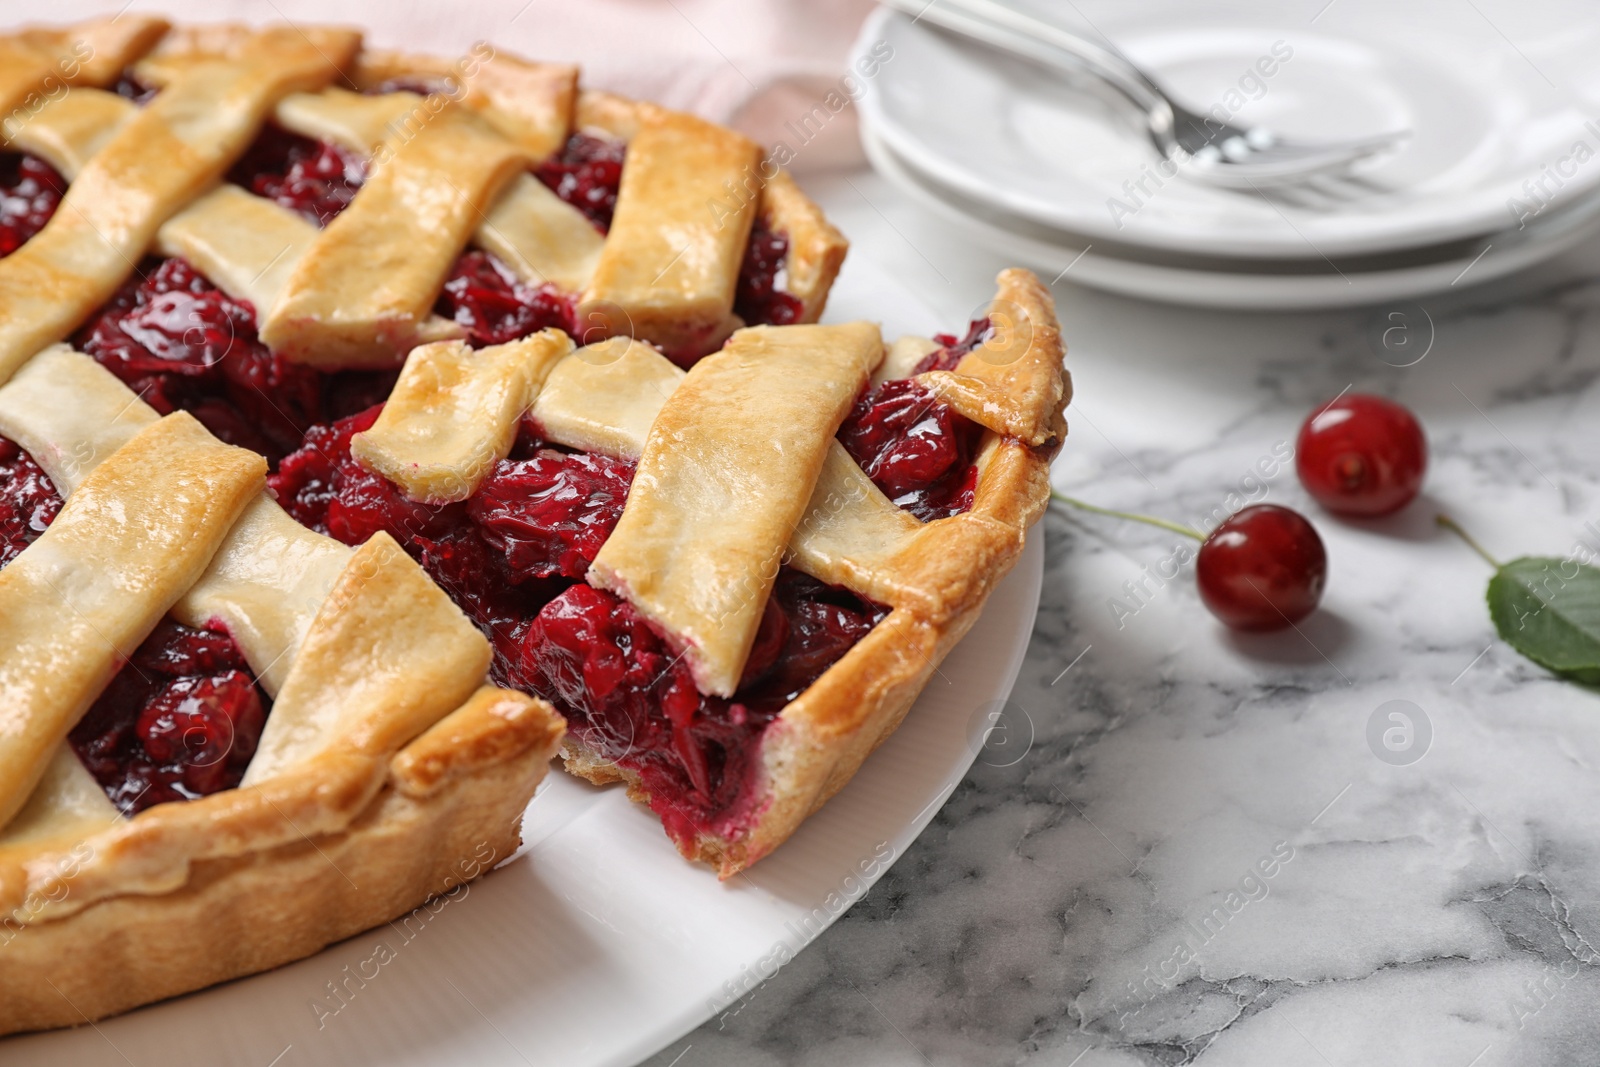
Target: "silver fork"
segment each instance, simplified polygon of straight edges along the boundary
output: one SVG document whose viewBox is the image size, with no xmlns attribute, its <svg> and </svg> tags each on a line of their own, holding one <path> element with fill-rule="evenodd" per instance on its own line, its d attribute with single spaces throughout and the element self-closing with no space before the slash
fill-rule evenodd
<svg viewBox="0 0 1600 1067">
<path fill-rule="evenodd" d="M 880 0 L 887 6 L 956 34 L 1069 73 L 1087 72 L 1143 112 L 1146 133 L 1157 152 L 1195 180 L 1230 188 L 1282 185 L 1347 172 L 1356 164 L 1399 143 L 1411 134 L 1407 130 L 1340 142 L 1306 143 L 1284 138 L 1260 127 L 1242 128 L 1196 112 L 1178 103 L 1148 75 L 1122 56 L 1059 27 L 1047 23 L 994 0 Z"/>
</svg>

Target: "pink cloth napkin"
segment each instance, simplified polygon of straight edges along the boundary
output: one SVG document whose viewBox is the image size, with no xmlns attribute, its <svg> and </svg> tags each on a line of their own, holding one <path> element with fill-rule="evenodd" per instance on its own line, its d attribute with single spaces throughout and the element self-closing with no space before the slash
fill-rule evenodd
<svg viewBox="0 0 1600 1067">
<path fill-rule="evenodd" d="M 803 171 L 861 164 L 855 107 L 834 108 L 851 98 L 860 80 L 846 81 L 848 52 L 873 4 L 872 0 L 590 0 L 570 6 L 559 21 L 563 31 L 555 39 L 565 46 L 599 30 L 609 42 L 598 48 L 586 43 L 580 49 L 587 83 L 686 110 L 734 127 L 769 147 L 782 142 L 795 152 L 789 169 Z M 528 15 L 553 9 L 558 5 L 536 0 Z"/>
<path fill-rule="evenodd" d="M 734 126 L 769 147 L 782 140 L 794 153 L 789 169 L 802 171 L 860 164 L 854 106 L 829 109 L 829 92 L 848 98 L 850 85 L 844 83 L 849 49 L 874 2 L 867 0 L 389 0 L 134 0 L 131 10 L 164 14 L 176 21 L 296 21 L 350 24 L 364 28 L 373 46 L 409 48 L 443 54 L 462 53 L 479 39 L 530 58 L 579 62 L 584 69 L 584 84 L 659 102 Z M 57 0 L 46 8 L 13 11 L 1 21 L 58 23 L 118 12 L 124 0 Z"/>
</svg>

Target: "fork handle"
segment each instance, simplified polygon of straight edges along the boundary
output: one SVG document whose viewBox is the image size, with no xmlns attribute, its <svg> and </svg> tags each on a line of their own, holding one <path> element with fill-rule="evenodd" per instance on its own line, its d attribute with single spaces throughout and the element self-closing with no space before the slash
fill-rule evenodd
<svg viewBox="0 0 1600 1067">
<path fill-rule="evenodd" d="M 1170 99 L 1149 77 L 1121 56 L 1075 34 L 1018 11 L 994 0 L 881 0 L 886 5 L 908 15 L 997 48 L 1058 68 L 1089 71 L 1146 112 L 1171 111 Z"/>
</svg>

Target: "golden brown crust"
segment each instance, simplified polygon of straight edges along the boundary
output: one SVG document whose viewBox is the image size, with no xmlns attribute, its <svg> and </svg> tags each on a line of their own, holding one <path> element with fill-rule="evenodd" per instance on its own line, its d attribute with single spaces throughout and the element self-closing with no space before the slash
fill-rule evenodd
<svg viewBox="0 0 1600 1067">
<path fill-rule="evenodd" d="M 245 785 L 268 781 L 344 751 L 385 758 L 475 693 L 491 662 L 491 648 L 482 634 L 386 531 L 379 531 L 358 548 L 328 594 L 298 649 L 243 781 Z"/>
<path fill-rule="evenodd" d="M 437 503 L 465 500 L 474 493 L 496 463 L 508 456 L 520 421 L 554 364 L 573 350 L 571 340 L 559 330 L 547 329 L 523 339 L 474 351 L 461 341 L 419 346 L 410 352 L 399 379 L 373 427 L 352 437 L 351 454 L 366 467 L 401 487 L 411 499 Z"/>
<path fill-rule="evenodd" d="M 514 761 L 534 752 L 546 763 L 554 753 L 564 731 L 564 721 L 543 702 L 514 691 L 485 686 L 458 710 L 437 723 L 399 752 L 391 762 L 391 775 L 397 789 L 414 798 L 428 797 L 481 767 Z"/>
<path fill-rule="evenodd" d="M 526 155 L 476 116 L 450 105 L 408 139 L 385 142 L 373 174 L 347 209 L 334 218 L 299 261 L 275 305 L 265 315 L 260 328 L 260 340 L 292 361 L 332 368 L 397 366 L 414 345 L 427 341 L 433 306 L 447 274 L 500 192 L 527 163 Z"/>
<path fill-rule="evenodd" d="M 759 157 L 748 161 L 730 181 L 706 193 L 706 204 L 720 225 L 743 222 L 740 217 L 752 202 L 759 203 L 758 215 L 770 230 L 786 235 L 789 245 L 785 261 L 784 291 L 800 301 L 802 310 L 798 323 L 817 323 L 825 310 L 827 297 L 848 252 L 849 242 L 826 218 L 820 207 L 808 198 L 785 170 L 778 169 L 767 179 L 769 161 Z M 587 90 L 578 94 L 574 123 L 576 131 L 631 143 L 640 133 L 680 113 L 608 92 Z M 670 353 L 687 345 L 682 339 L 658 338 L 637 323 L 633 335 L 664 343 Z"/>
<path fill-rule="evenodd" d="M 125 67 L 148 51 L 168 31 L 169 24 L 160 18 L 132 15 L 97 19 L 70 27 L 28 28 L 0 38 L 0 113 L 9 116 L 19 108 L 32 113 L 45 101 L 60 97 L 65 86 L 102 86 L 113 82 Z"/>
<path fill-rule="evenodd" d="M 745 187 L 755 178 L 761 155 L 759 146 L 736 133 L 686 114 L 649 108 L 629 144 L 611 227 L 579 307 L 579 321 L 600 325 L 607 335 L 626 335 L 652 340 L 674 356 L 693 357 L 715 350 L 740 323 L 732 314 L 737 284 L 756 210 L 755 196 L 732 196 L 728 189 Z"/>
<path fill-rule="evenodd" d="M 112 896 L 65 919 L 22 925 L 0 923 L 0 1034 L 78 1024 L 311 955 L 327 945 L 392 920 L 411 925 L 403 916 L 443 893 L 451 900 L 468 891 L 457 888 L 510 856 L 518 846 L 521 814 L 543 776 L 561 733 L 560 719 L 527 698 L 509 695 L 469 704 L 412 743 L 421 748 L 414 767 L 394 772 L 394 779 L 345 828 L 335 833 L 297 837 L 268 850 L 195 863 L 184 885 L 164 894 Z M 61 878 L 39 890 L 54 895 L 75 892 L 71 878 Z M 515 714 L 493 713 L 505 701 L 518 706 Z M 416 790 L 419 772 L 431 785 Z"/>
<path fill-rule="evenodd" d="M 964 358 L 954 371 L 935 371 L 918 376 L 936 395 L 968 418 L 996 432 L 1015 437 L 1032 446 L 1043 447 L 1055 442 L 1056 420 L 1066 401 L 1067 382 L 1060 367 L 1061 342 L 1050 292 L 1029 271 L 1008 269 L 998 277 L 999 292 L 987 311 L 992 331 L 988 339 Z"/>
<path fill-rule="evenodd" d="M 595 90 L 582 90 L 578 96 L 574 120 L 575 131 L 630 142 L 648 118 L 665 114 L 667 110 L 653 103 L 633 100 L 614 93 Z"/>
<path fill-rule="evenodd" d="M 479 113 L 505 135 L 518 143 L 536 162 L 560 150 L 571 128 L 577 98 L 578 68 L 572 65 L 532 62 L 479 41 L 466 56 L 455 59 L 399 52 L 365 51 L 358 56 L 350 79 L 364 91 L 392 81 L 419 77 L 440 80 L 440 91 Z"/>
<path fill-rule="evenodd" d="M 882 354 L 882 339 L 875 324 L 754 327 L 739 331 L 724 349 L 699 361 L 667 399 L 654 420 L 620 519 L 588 569 L 589 584 L 618 593 L 654 624 L 685 659 L 701 692 L 730 697 L 737 688 L 785 549 L 805 512 L 837 429 Z"/>
<path fill-rule="evenodd" d="M 100 89 L 85 87 L 67 93 L 42 105 L 24 121 L 7 116 L 4 127 L 9 135 L 6 148 L 39 156 L 58 170 L 70 182 L 109 142 L 119 128 L 137 113 L 137 106 L 124 97 Z"/>
<path fill-rule="evenodd" d="M 762 193 L 761 216 L 768 229 L 787 236 L 788 250 L 785 261 L 786 279 L 783 289 L 801 302 L 803 310 L 799 322 L 817 322 L 825 309 L 827 297 L 848 252 L 849 242 L 826 218 L 821 209 L 804 194 L 785 171 L 779 170 L 776 175 L 765 183 Z"/>
</svg>

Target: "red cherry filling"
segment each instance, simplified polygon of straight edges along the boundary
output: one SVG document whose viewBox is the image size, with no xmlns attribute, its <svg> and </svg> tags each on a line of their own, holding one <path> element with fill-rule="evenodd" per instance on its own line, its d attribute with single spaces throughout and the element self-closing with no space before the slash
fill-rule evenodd
<svg viewBox="0 0 1600 1067">
<path fill-rule="evenodd" d="M 0 437 L 0 569 L 8 564 L 25 548 L 40 536 L 60 511 L 63 501 L 48 477 L 29 455 L 9 439 Z"/>
<path fill-rule="evenodd" d="M 914 368 L 913 375 L 935 371 L 953 371 L 964 357 L 984 345 L 994 332 L 991 319 L 984 318 L 971 321 L 967 334 L 959 340 L 954 334 L 936 334 L 933 340 L 942 347 L 930 353 Z"/>
<path fill-rule="evenodd" d="M 938 400 L 924 386 L 909 378 L 889 380 L 863 393 L 840 428 L 839 440 L 868 476 L 899 506 L 926 522 L 964 512 L 972 506 L 978 476 L 974 460 L 983 429 Z M 982 345 L 991 332 L 988 320 L 973 321 L 966 337 L 959 340 L 952 335 L 936 335 L 941 347 L 924 358 L 912 373 L 953 369 L 965 355 Z"/>
<path fill-rule="evenodd" d="M 287 457 L 269 481 L 283 506 L 300 522 L 354 544 L 381 528 L 395 536 L 492 640 L 496 681 L 545 696 L 570 718 L 575 738 L 640 777 L 673 837 L 686 842 L 709 828 L 729 831 L 750 814 L 743 806 L 762 732 L 777 713 L 835 662 L 882 617 L 883 611 L 789 569 L 781 569 L 736 696 L 731 700 L 701 696 L 684 662 L 630 604 L 581 580 L 617 522 L 633 475 L 632 464 L 598 455 L 568 453 L 545 447 L 527 422 L 514 449 L 467 503 L 431 506 L 410 501 L 395 486 L 361 468 L 349 452 L 350 437 L 375 421 L 377 409 L 309 433 L 306 448 Z"/>
<path fill-rule="evenodd" d="M 780 572 L 738 694 L 731 700 L 702 696 L 695 688 L 689 670 L 630 604 L 606 592 L 578 583 L 545 606 L 523 637 L 522 679 L 527 687 L 549 699 L 568 717 L 570 727 L 582 745 L 634 772 L 673 839 L 689 844 L 706 829 L 727 834 L 755 813 L 747 809 L 760 751 L 756 742 L 776 715 L 871 629 L 882 613 L 787 568 Z"/>
<path fill-rule="evenodd" d="M 183 259 L 145 260 L 140 271 L 74 337 L 75 346 L 97 359 L 161 414 L 187 409 L 221 440 L 260 452 L 272 462 L 298 446 L 310 426 L 371 404 L 371 395 L 385 396 L 395 377 L 394 372 L 341 372 L 330 375 L 274 355 L 259 341 L 254 307 L 220 292 Z"/>
<path fill-rule="evenodd" d="M 191 799 L 236 787 L 256 749 L 271 701 L 259 690 L 233 638 L 219 629 L 196 630 L 165 619 L 136 651 L 69 736 L 80 759 L 119 809 L 129 816 L 159 803 Z"/>
<path fill-rule="evenodd" d="M 263 128 L 257 139 L 229 172 L 230 181 L 296 212 L 320 227 L 325 226 L 348 205 L 367 177 L 367 164 L 363 158 L 330 142 L 318 142 L 270 124 Z"/>
<path fill-rule="evenodd" d="M 602 234 L 607 233 L 613 219 L 626 151 L 626 143 L 575 132 L 567 141 L 560 153 L 543 162 L 535 171 L 536 176 L 560 198 L 584 214 Z"/>
<path fill-rule="evenodd" d="M 488 543 L 503 553 L 515 579 L 557 577 L 582 578 L 619 519 L 634 472 L 633 464 L 596 454 L 569 454 L 543 448 L 528 460 L 501 462 L 467 505 L 468 515 L 480 526 Z"/>
<path fill-rule="evenodd" d="M 789 243 L 786 234 L 770 231 L 763 220 L 758 219 L 753 228 L 742 265 L 736 293 L 735 312 L 747 325 L 786 325 L 799 322 L 804 312 L 803 303 L 783 289 Z"/>
<path fill-rule="evenodd" d="M 922 385 L 910 379 L 890 380 L 868 391 L 856 404 L 839 431 L 839 440 L 862 468 L 895 504 L 928 522 L 970 509 L 974 498 L 977 470 L 973 462 L 981 429 L 938 400 Z"/>
<path fill-rule="evenodd" d="M 558 328 L 570 334 L 577 334 L 575 296 L 562 293 L 552 285 L 528 286 L 497 258 L 484 251 L 469 251 L 458 260 L 443 288 L 436 306 L 437 313 L 458 323 L 466 329 L 469 342 L 475 347 L 506 343 L 546 328 Z"/>
<path fill-rule="evenodd" d="M 43 228 L 58 208 L 67 185 L 63 177 L 44 161 L 30 155 L 0 152 L 0 258 L 13 253 Z"/>
</svg>

